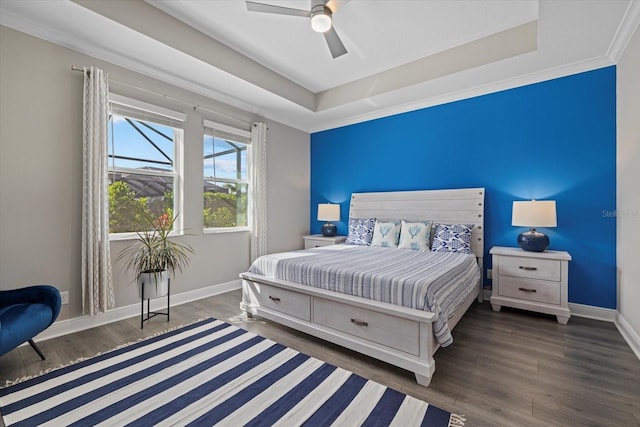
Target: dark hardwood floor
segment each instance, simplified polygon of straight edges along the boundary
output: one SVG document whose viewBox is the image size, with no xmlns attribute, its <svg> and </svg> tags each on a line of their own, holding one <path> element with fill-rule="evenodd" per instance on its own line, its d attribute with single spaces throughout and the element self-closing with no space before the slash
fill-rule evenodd
<svg viewBox="0 0 640 427">
<path fill-rule="evenodd" d="M 499 313 L 493 313 L 488 303 L 474 303 L 454 331 L 454 344 L 435 353 L 436 372 L 429 388 L 418 386 L 411 373 L 261 319 L 245 319 L 239 309 L 240 291 L 232 292 L 171 308 L 171 323 L 163 317 L 157 317 L 146 323 L 144 331 L 139 330 L 139 317 L 41 342 L 40 346 L 48 358 L 42 362 L 29 346 L 23 346 L 0 358 L 0 383 L 40 372 L 85 357 L 206 317 L 221 319 L 320 359 L 339 366 L 450 411 L 467 416 L 467 426 L 640 426 L 640 363 L 612 323 L 572 317 L 567 325 L 559 325 L 553 317 L 505 308 Z"/>
</svg>

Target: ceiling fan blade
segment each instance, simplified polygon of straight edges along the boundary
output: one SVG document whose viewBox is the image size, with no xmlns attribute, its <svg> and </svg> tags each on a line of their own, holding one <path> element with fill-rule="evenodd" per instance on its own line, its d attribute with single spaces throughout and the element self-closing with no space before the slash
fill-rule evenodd
<svg viewBox="0 0 640 427">
<path fill-rule="evenodd" d="M 246 1 L 247 8 L 249 11 L 258 12 L 279 14 L 286 15 L 306 17 L 310 17 L 310 11 L 302 10 L 273 5 L 261 3 L 250 1 Z"/>
<path fill-rule="evenodd" d="M 323 33 L 328 46 L 331 53 L 334 59 L 347 53 L 347 51 L 345 47 L 334 28 L 332 26 L 329 30 Z"/>
</svg>

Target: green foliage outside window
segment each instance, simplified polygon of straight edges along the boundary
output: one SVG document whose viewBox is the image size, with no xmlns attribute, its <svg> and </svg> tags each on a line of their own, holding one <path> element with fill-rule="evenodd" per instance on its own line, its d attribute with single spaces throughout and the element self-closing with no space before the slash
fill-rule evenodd
<svg viewBox="0 0 640 427">
<path fill-rule="evenodd" d="M 165 192 L 163 198 L 136 197 L 135 191 L 124 181 L 116 181 L 109 186 L 109 217 L 110 233 L 120 233 L 144 231 L 149 228 L 150 218 L 156 218 L 165 213 L 172 217 L 174 192 Z M 238 227 L 247 226 L 247 194 L 240 194 L 239 200 L 236 192 L 231 189 L 229 193 L 204 192 L 204 208 L 203 213 L 204 227 L 208 228 L 217 227 Z"/>
<path fill-rule="evenodd" d="M 173 219 L 173 192 L 165 192 L 164 197 L 160 198 L 138 197 L 133 189 L 125 181 L 117 181 L 109 185 L 109 219 L 110 233 L 121 233 L 147 231 L 152 219 L 167 213 Z"/>
<path fill-rule="evenodd" d="M 246 194 L 241 194 L 239 201 L 236 192 L 226 193 L 204 192 L 204 202 L 203 219 L 205 228 L 220 227 L 239 227 L 247 225 L 246 215 L 247 207 L 247 199 Z"/>
<path fill-rule="evenodd" d="M 110 233 L 119 233 L 126 232 L 141 231 L 145 229 L 148 222 L 148 218 L 153 216 L 146 197 L 136 197 L 135 193 L 128 184 L 122 181 L 118 181 L 109 185 L 109 219 Z"/>
</svg>

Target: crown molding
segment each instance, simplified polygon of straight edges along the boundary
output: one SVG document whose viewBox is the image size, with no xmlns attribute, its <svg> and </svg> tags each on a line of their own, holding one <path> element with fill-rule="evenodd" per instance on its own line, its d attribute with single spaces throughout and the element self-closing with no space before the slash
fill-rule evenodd
<svg viewBox="0 0 640 427">
<path fill-rule="evenodd" d="M 314 127 L 309 131 L 312 133 L 364 122 L 403 113 L 471 98 L 515 88 L 563 77 L 613 65 L 615 65 L 607 56 L 582 61 L 529 74 L 473 87 L 458 91 L 449 92 L 443 95 L 424 99 L 418 101 L 381 109 L 356 116 L 351 116 L 345 119 L 331 121 L 323 123 L 319 126 Z"/>
<path fill-rule="evenodd" d="M 41 24 L 17 14 L 10 10 L 3 9 L 0 15 L 0 25 L 28 34 L 52 43 L 62 45 L 61 41 L 69 38 L 68 34 L 55 30 L 48 26 Z"/>
<path fill-rule="evenodd" d="M 116 51 L 98 47 L 84 39 L 79 38 L 26 18 L 11 11 L 3 11 L 0 15 L 0 24 L 18 31 L 54 44 L 143 75 L 183 89 L 238 109 L 248 114 L 272 120 L 308 132 L 310 127 L 308 123 L 303 124 L 293 120 L 285 114 L 275 114 L 270 111 L 266 111 L 232 96 L 205 86 L 175 74 L 161 71 L 137 60 L 123 55 Z M 120 82 L 113 82 L 117 85 Z"/>
<path fill-rule="evenodd" d="M 607 56 L 615 63 L 619 61 L 632 37 L 640 24 L 640 1 L 635 0 L 631 0 L 629 5 L 612 41 L 607 52 Z"/>
</svg>

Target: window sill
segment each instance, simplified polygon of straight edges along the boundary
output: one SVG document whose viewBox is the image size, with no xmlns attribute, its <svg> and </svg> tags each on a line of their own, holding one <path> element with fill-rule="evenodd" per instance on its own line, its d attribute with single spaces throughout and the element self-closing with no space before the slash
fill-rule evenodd
<svg viewBox="0 0 640 427">
<path fill-rule="evenodd" d="M 203 230 L 203 234 L 214 234 L 231 233 L 246 232 L 250 232 L 251 230 L 247 227 L 232 227 L 224 228 L 220 227 L 222 228 L 204 228 Z"/>
<path fill-rule="evenodd" d="M 110 234 L 109 236 L 109 240 L 110 242 L 119 241 L 127 241 L 134 240 L 138 239 L 138 234 L 134 232 L 130 232 L 132 233 L 122 233 Z M 183 233 L 170 232 L 168 237 L 175 237 L 184 236 L 187 234 Z"/>
<path fill-rule="evenodd" d="M 246 227 L 234 227 L 224 228 L 209 228 L 203 229 L 203 235 L 212 234 L 235 233 L 242 233 L 251 232 L 250 228 Z M 119 233 L 115 234 L 109 234 L 109 242 L 125 241 L 129 241 L 138 239 L 138 235 L 135 233 Z M 187 236 L 190 233 L 178 233 L 170 232 L 169 237 Z"/>
</svg>

